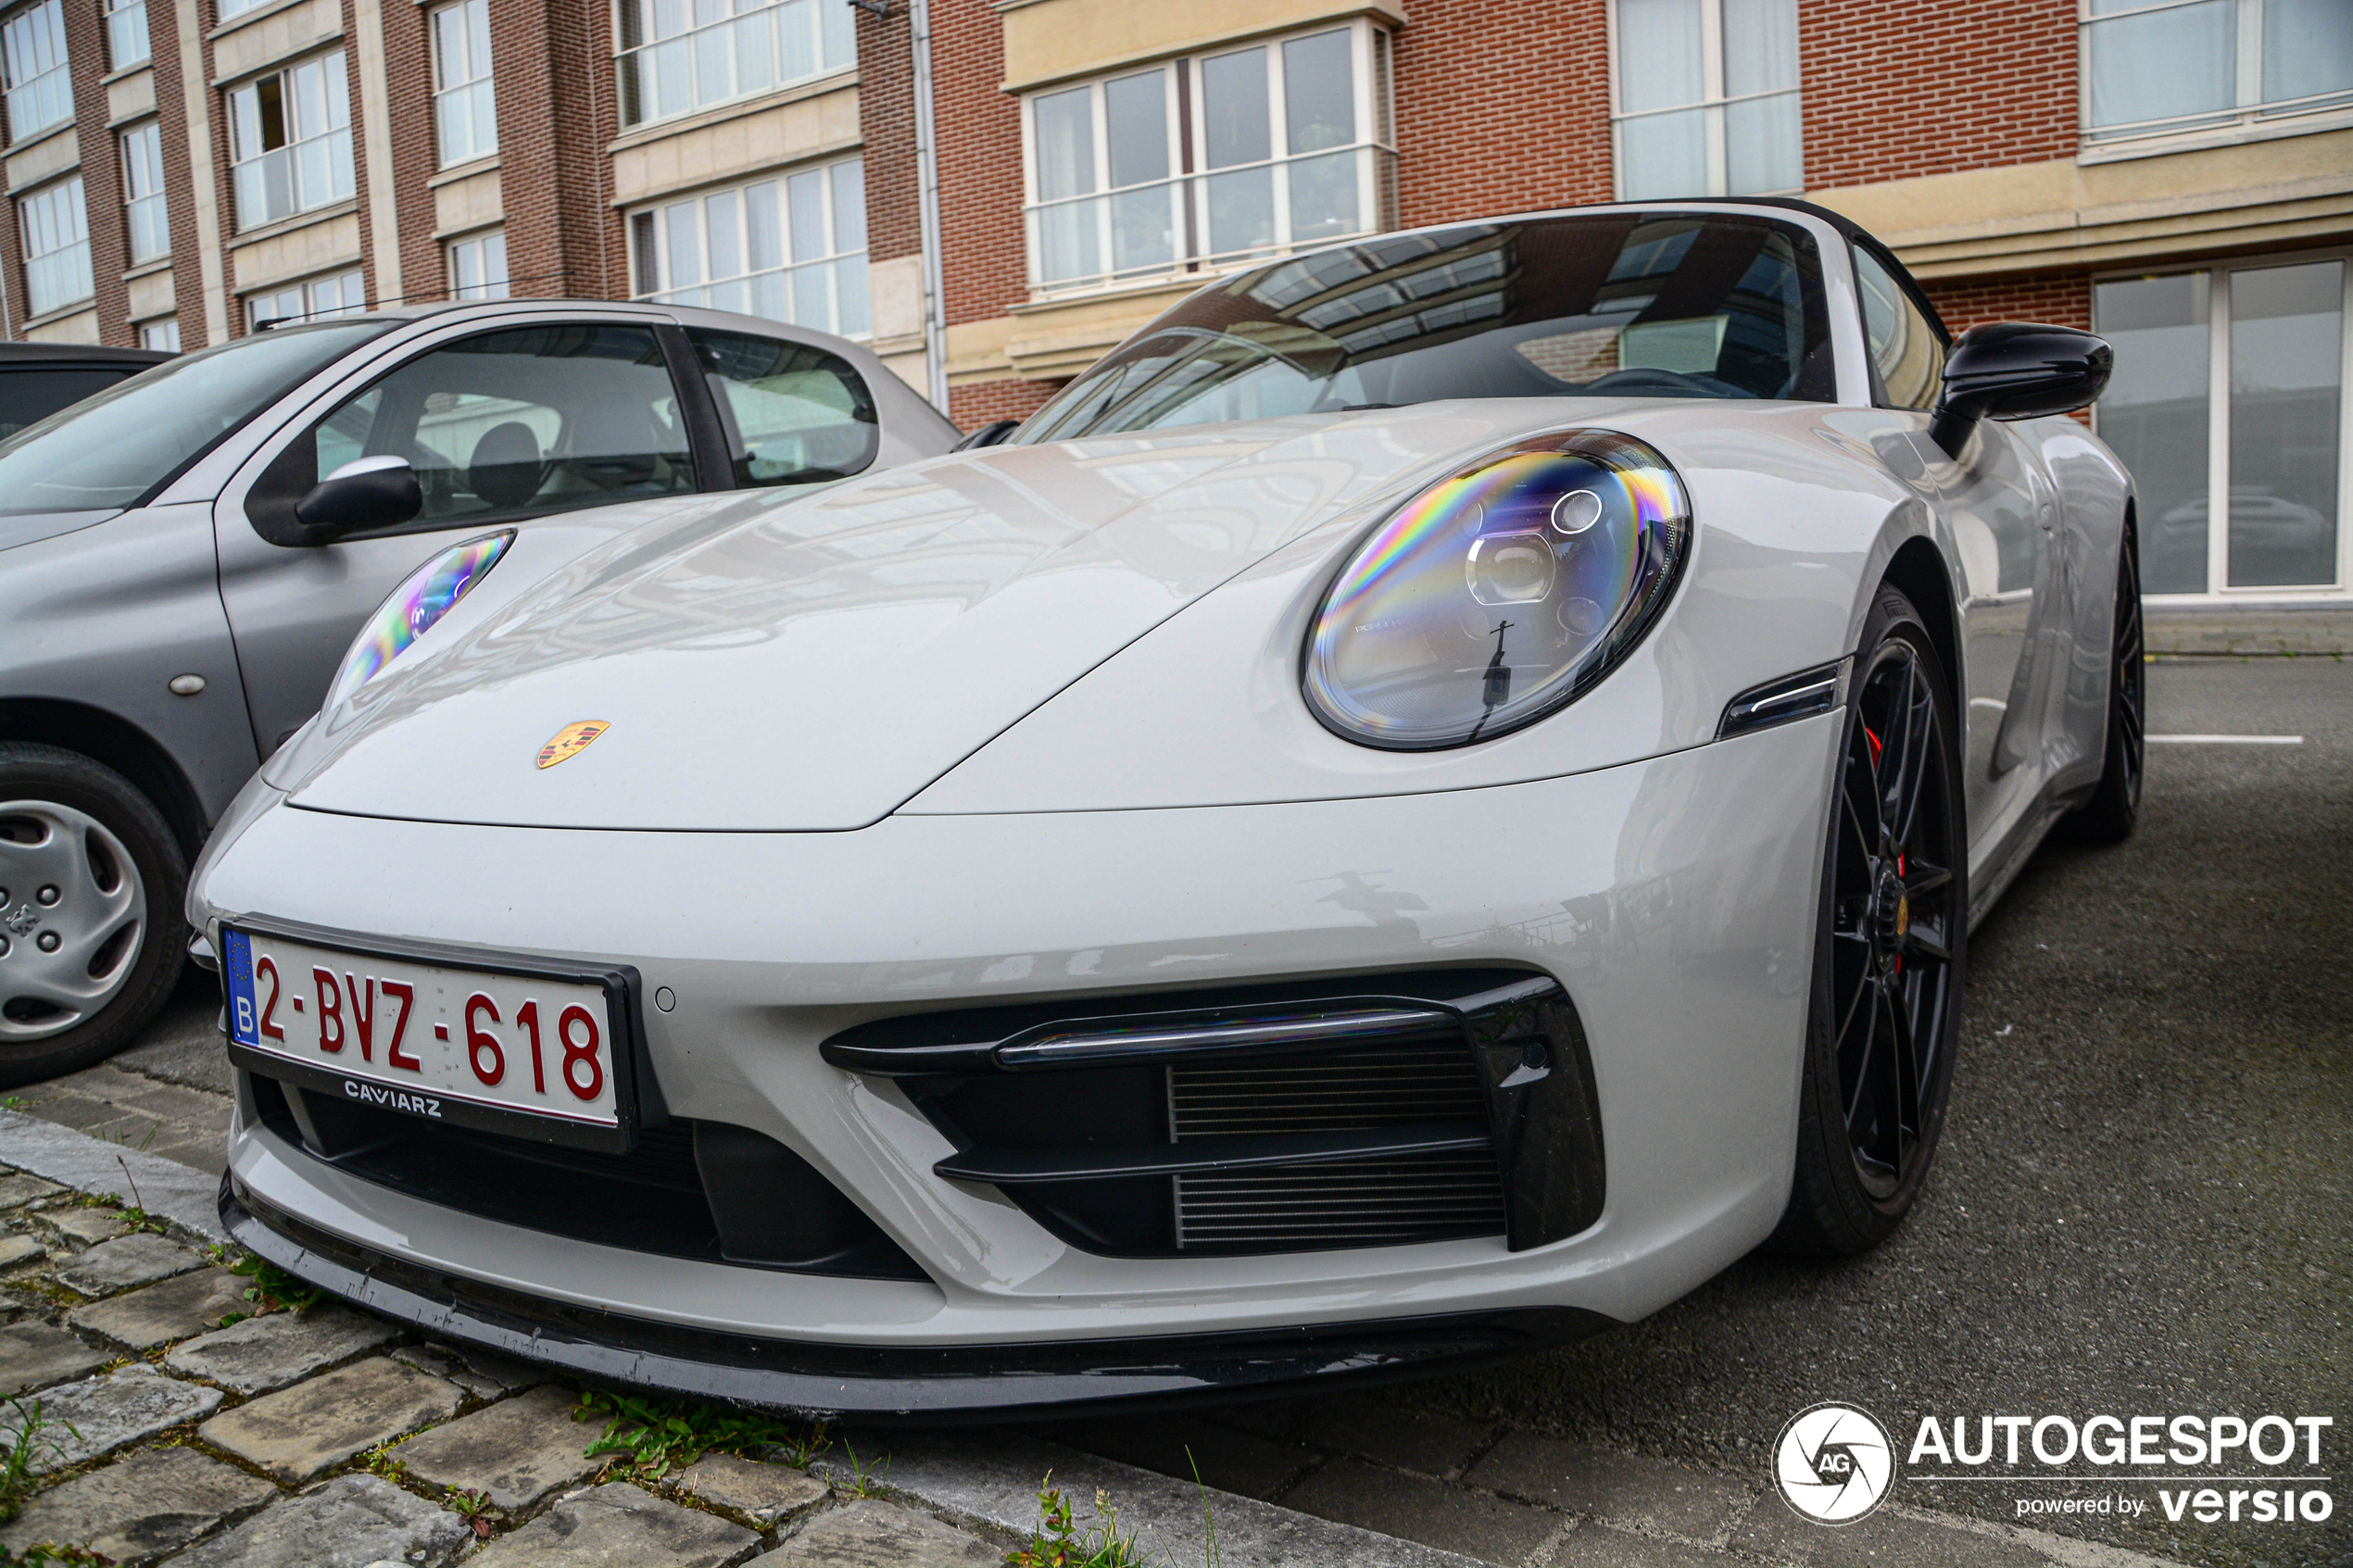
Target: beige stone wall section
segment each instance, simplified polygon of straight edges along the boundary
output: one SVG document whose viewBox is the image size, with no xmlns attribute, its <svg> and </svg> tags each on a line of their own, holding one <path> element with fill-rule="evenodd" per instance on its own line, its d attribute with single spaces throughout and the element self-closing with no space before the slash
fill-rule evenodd
<svg viewBox="0 0 2353 1568">
<path fill-rule="evenodd" d="M 1406 15 L 1399 0 L 1182 0 L 1176 4 L 1139 4 L 1135 0 L 1006 0 L 999 5 L 1004 29 L 1005 91 L 1020 91 L 1075 77 L 1093 75 L 1125 64 L 1165 57 L 1239 39 L 1368 14 L 1402 26 Z M 1510 26 L 1509 19 L 1499 12 L 1496 25 Z"/>
<path fill-rule="evenodd" d="M 145 69 L 107 83 L 109 124 L 119 124 L 156 112 L 157 107 L 155 77 L 152 69 Z"/>
<path fill-rule="evenodd" d="M 173 314 L 177 307 L 175 273 L 172 269 L 168 268 L 129 280 L 127 287 L 127 314 L 133 322 Z"/>
<path fill-rule="evenodd" d="M 231 259 L 240 293 L 249 293 L 340 267 L 359 264 L 362 257 L 359 220 L 356 212 L 346 212 L 327 220 L 276 233 L 233 249 Z"/>
<path fill-rule="evenodd" d="M 501 170 L 497 167 L 467 177 L 437 185 L 434 189 L 435 236 L 444 236 L 497 224 L 503 220 Z"/>
<path fill-rule="evenodd" d="M 614 203 L 623 206 L 774 169 L 784 164 L 856 148 L 861 144 L 857 88 L 848 87 L 711 122 L 689 126 L 673 133 L 623 146 L 612 157 Z"/>
<path fill-rule="evenodd" d="M 70 127 L 42 138 L 6 157 L 5 164 L 7 188 L 13 192 L 20 192 L 78 167 L 81 161 L 78 132 Z"/>
<path fill-rule="evenodd" d="M 28 341 L 82 345 L 95 345 L 101 341 L 98 315 L 94 308 L 28 329 L 24 335 Z"/>
<path fill-rule="evenodd" d="M 341 11 L 334 0 L 310 0 L 306 4 L 266 13 L 249 21 L 233 22 L 214 31 L 214 65 L 220 82 L 232 82 L 342 35 Z"/>
<path fill-rule="evenodd" d="M 380 303 L 402 299 L 404 290 L 396 191 L 391 109 L 383 11 L 380 0 L 353 0 L 354 44 L 360 92 L 359 109 L 370 220 L 369 238 L 375 300 Z"/>
<path fill-rule="evenodd" d="M 1200 286 L 1206 279 L 1189 277 L 1164 287 L 1117 295 L 1019 307 L 1011 315 L 947 328 L 948 369 L 951 384 L 964 384 L 1016 377 L 1028 380 L 1052 380 L 1074 375 Z"/>
<path fill-rule="evenodd" d="M 1854 219 L 1894 247 L 1916 274 L 1928 279 L 2069 267 L 2104 267 L 2208 254 L 2219 246 L 2286 244 L 2353 232 L 2353 130 L 2082 166 L 2068 158 L 1808 193 L 1809 198 Z"/>
<path fill-rule="evenodd" d="M 201 0 L 177 0 L 171 8 L 180 47 L 182 94 L 187 138 L 191 194 L 203 305 L 203 332 L 200 337 L 182 327 L 182 345 L 189 349 L 224 342 L 229 336 L 226 277 L 221 249 L 222 218 L 219 205 L 219 186 L 208 108 L 210 94 L 202 72 Z M 155 26 L 157 0 L 150 0 L 150 26 Z"/>
</svg>

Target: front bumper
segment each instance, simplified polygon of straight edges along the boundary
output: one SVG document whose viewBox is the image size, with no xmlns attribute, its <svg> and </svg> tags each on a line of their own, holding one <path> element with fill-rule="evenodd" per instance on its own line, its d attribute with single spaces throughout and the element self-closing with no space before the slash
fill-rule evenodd
<svg viewBox="0 0 2353 1568">
<path fill-rule="evenodd" d="M 357 1178 L 240 1116 L 230 1172 L 248 1245 L 321 1285 L 445 1331 L 618 1380 L 808 1409 L 931 1411 L 1233 1390 L 1350 1369 L 1397 1375 L 1630 1322 L 1685 1293 L 1763 1239 L 1786 1203 L 1836 715 L 1608 770 L 1499 788 L 1287 806 L 890 820 L 856 834 L 708 834 L 513 830 L 346 817 L 278 807 L 208 859 L 192 903 L 206 923 L 258 914 L 342 931 L 627 963 L 678 1002 L 647 1016 L 649 1061 L 672 1115 L 748 1125 L 786 1145 L 854 1199 L 927 1278 L 844 1279 L 659 1258 L 463 1215 Z M 1564 1241 L 1512 1252 L 1498 1236 L 1271 1256 L 1124 1258 L 1089 1253 L 1055 1237 L 997 1189 L 933 1173 L 954 1147 L 892 1086 L 825 1064 L 817 1044 L 858 1023 L 945 1007 L 1499 962 L 1542 969 L 1567 988 L 1585 1023 L 1606 1144 L 1608 1200 L 1599 1221 Z"/>
</svg>

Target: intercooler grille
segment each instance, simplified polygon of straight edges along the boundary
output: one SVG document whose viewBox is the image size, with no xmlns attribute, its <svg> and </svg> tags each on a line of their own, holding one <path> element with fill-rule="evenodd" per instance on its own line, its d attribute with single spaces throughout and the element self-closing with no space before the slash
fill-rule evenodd
<svg viewBox="0 0 2353 1568">
<path fill-rule="evenodd" d="M 1182 1173 L 1174 1184 L 1177 1246 L 1189 1252 L 1252 1251 L 1386 1245 L 1504 1233 L 1505 1221 L 1498 1168 L 1491 1150 L 1441 1151 L 1324 1163 Z M 1488 1122 L 1484 1094 L 1465 1046 L 1450 1041 L 1213 1065 L 1176 1065 L 1167 1070 L 1171 1136 L 1180 1144 L 1199 1139 Z"/>
</svg>

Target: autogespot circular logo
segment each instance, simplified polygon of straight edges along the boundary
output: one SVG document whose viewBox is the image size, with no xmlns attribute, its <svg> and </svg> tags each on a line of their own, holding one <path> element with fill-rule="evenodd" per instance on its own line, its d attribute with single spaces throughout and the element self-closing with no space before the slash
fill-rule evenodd
<svg viewBox="0 0 2353 1568">
<path fill-rule="evenodd" d="M 1825 1401 L 1799 1412 L 1782 1429 L 1774 1449 L 1775 1478 L 1781 1496 L 1798 1514 L 1815 1523 L 1834 1526 L 1854 1523 L 1873 1512 L 1889 1491 L 1895 1471 L 1893 1445 L 1884 1428 L 1869 1413 L 1844 1404 Z"/>
</svg>

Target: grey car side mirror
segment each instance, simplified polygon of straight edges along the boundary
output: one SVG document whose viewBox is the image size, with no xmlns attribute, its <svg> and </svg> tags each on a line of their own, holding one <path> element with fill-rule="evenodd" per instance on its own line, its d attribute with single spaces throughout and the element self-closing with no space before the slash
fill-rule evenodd
<svg viewBox="0 0 2353 1568">
<path fill-rule="evenodd" d="M 2024 323 L 1996 323 L 1971 328 L 1952 349 L 1944 365 L 1943 392 L 1931 424 L 1930 435 L 1946 454 L 1957 458 L 1979 421 L 1986 418 L 2009 420 L 2071 412 L 2094 403 L 2104 389 L 2114 367 L 2111 345 L 2092 333 L 2066 327 Z"/>
<path fill-rule="evenodd" d="M 337 468 L 296 503 L 294 514 L 314 542 L 324 544 L 349 533 L 396 525 L 413 519 L 422 509 L 423 498 L 419 480 L 408 459 L 384 455 L 355 459 Z"/>
</svg>

